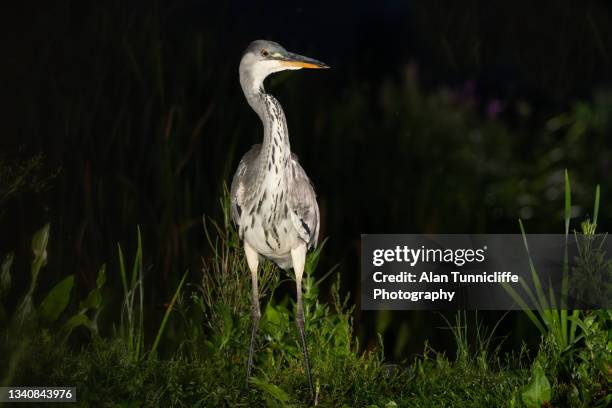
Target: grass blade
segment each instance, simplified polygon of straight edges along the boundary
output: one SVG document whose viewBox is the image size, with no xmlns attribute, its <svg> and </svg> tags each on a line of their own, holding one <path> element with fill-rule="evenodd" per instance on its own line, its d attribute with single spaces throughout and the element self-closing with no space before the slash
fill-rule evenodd
<svg viewBox="0 0 612 408">
<path fill-rule="evenodd" d="M 548 310 L 549 308 L 546 296 L 543 291 L 540 279 L 534 266 L 529 247 L 527 242 L 525 230 L 523 225 L 522 220 L 519 219 L 519 224 L 523 241 L 526 251 L 528 258 L 529 266 L 533 283 L 538 297 L 540 307 L 544 310 Z"/>
<path fill-rule="evenodd" d="M 503 282 L 502 285 L 510 295 L 517 303 L 532 322 L 538 329 L 543 335 L 547 332 L 545 327 L 541 323 L 540 321 L 530 308 L 524 301 L 522 297 L 507 283 Z"/>
<path fill-rule="evenodd" d="M 599 209 L 600 199 L 600 187 L 599 183 L 596 187 L 595 200 L 594 204 L 593 217 L 593 224 L 597 225 Z"/>
<path fill-rule="evenodd" d="M 567 345 L 568 336 L 567 327 L 567 299 L 569 288 L 568 284 L 569 282 L 569 275 L 568 271 L 569 267 L 568 242 L 569 238 L 569 230 L 571 215 L 571 187 L 568 173 L 566 168 L 565 173 L 565 209 L 564 213 L 565 219 L 565 244 L 562 281 L 561 293 L 560 318 L 561 339 L 564 346 Z"/>
<path fill-rule="evenodd" d="M 564 211 L 565 227 L 565 231 L 566 237 L 569 233 L 569 229 L 571 214 L 571 188 L 567 168 L 565 171 L 565 202 Z"/>
<path fill-rule="evenodd" d="M 150 352 L 149 359 L 154 354 L 158 346 L 160 340 L 163 333 L 171 312 L 181 290 L 185 281 L 188 272 L 186 271 L 183 276 L 172 298 L 170 303 L 167 308 L 159 328 L 155 339 Z"/>
<path fill-rule="evenodd" d="M 127 282 L 127 281 L 124 258 L 123 252 L 120 244 L 118 242 L 117 246 L 118 248 L 119 266 L 121 278 L 124 292 L 124 297 L 127 298 L 128 291 Z"/>
</svg>

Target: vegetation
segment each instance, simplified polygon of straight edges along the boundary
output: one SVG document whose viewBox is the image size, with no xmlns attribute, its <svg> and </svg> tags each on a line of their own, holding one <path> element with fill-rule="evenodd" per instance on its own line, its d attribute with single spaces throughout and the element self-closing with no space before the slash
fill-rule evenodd
<svg viewBox="0 0 612 408">
<path fill-rule="evenodd" d="M 565 232 L 566 242 L 564 255 L 560 298 L 549 288 L 549 293 L 545 293 L 541 280 L 533 264 L 522 221 L 520 226 L 530 266 L 533 289 L 525 281 L 521 280 L 521 285 L 533 305 L 536 305 L 536 314 L 531 310 L 522 296 L 509 286 L 505 285 L 506 289 L 523 310 L 531 321 L 543 335 L 543 346 L 546 351 L 540 352 L 532 368 L 532 380 L 528 388 L 523 394 L 523 402 L 529 407 L 539 407 L 551 401 L 551 386 L 545 374 L 544 366 L 557 377 L 573 379 L 567 384 L 563 384 L 562 388 L 570 387 L 571 393 L 566 396 L 564 404 L 571 406 L 605 406 L 612 401 L 612 397 L 609 393 L 612 364 L 612 328 L 610 318 L 612 311 L 604 310 L 593 312 L 576 309 L 569 311 L 568 296 L 571 292 L 570 287 L 568 244 L 570 237 L 571 203 L 571 192 L 569 178 L 566 170 L 565 175 Z M 588 219 L 581 224 L 583 234 L 573 233 L 578 247 L 577 265 L 572 272 L 571 281 L 581 290 L 585 290 L 583 279 L 589 279 L 605 289 L 610 277 L 604 275 L 610 272 L 605 252 L 602 248 L 605 237 L 599 238 L 595 235 L 599 211 L 600 189 L 597 185 L 592 221 Z M 587 351 L 593 348 L 594 335 L 591 329 L 594 325 L 600 332 L 597 348 L 599 352 L 596 360 L 592 360 L 594 354 Z M 592 383 L 584 383 L 587 366 L 589 379 L 597 379 Z M 592 300 L 591 292 L 582 292 L 586 299 Z M 607 300 L 600 298 L 600 304 L 607 304 Z M 594 290 L 593 295 L 601 292 Z M 598 240 L 600 245 L 593 245 Z"/>
<path fill-rule="evenodd" d="M 2 384 L 36 385 L 76 384 L 79 400 L 83 406 L 303 406 L 309 395 L 294 321 L 294 297 L 277 299 L 274 291 L 293 280 L 266 261 L 261 272 L 263 312 L 249 394 L 242 394 L 250 327 L 249 298 L 249 276 L 236 233 L 229 220 L 228 205 L 223 201 L 223 222 L 205 221 L 205 230 L 213 255 L 203 260 L 202 284 L 188 286 L 189 290 L 182 290 L 185 275 L 169 303 L 153 342 L 145 338 L 143 329 L 146 311 L 142 306 L 145 295 L 142 262 L 144 257 L 139 230 L 133 266 L 128 274 L 122 246 L 118 246 L 119 269 L 107 277 L 120 280 L 123 287 L 123 305 L 112 335 L 100 336 L 96 321 L 105 304 L 102 292 L 107 280 L 106 267 L 100 267 L 95 288 L 71 311 L 69 307 L 74 281 L 73 275 L 62 279 L 37 303 L 33 301 L 39 274 L 44 270 L 51 233 L 48 225 L 35 234 L 32 244 L 31 284 L 20 305 L 11 313 L 5 308 L 1 309 L 3 333 L 0 352 L 10 358 L 2 373 Z M 351 301 L 339 295 L 337 282 L 332 285 L 330 304 L 319 302 L 320 281 L 314 277 L 325 241 L 308 257 L 304 280 L 304 300 L 307 336 L 314 372 L 317 406 L 422 407 L 447 406 L 459 407 L 490 406 L 528 407 L 555 406 L 589 407 L 606 406 L 611 402 L 610 383 L 612 364 L 612 311 L 574 313 L 567 319 L 579 328 L 580 334 L 564 344 L 547 320 L 547 315 L 541 314 L 549 330 L 543 331 L 541 347 L 533 361 L 524 347 L 517 353 L 501 354 L 493 336 L 497 326 L 490 331 L 475 317 L 472 325 L 466 313 L 458 314 L 454 323 L 446 322 L 454 335 L 457 351 L 455 360 L 426 346 L 422 356 L 393 365 L 385 361 L 382 344 L 371 350 L 362 351 L 354 335 Z M 4 294 L 11 288 L 12 258 L 9 254 L 2 266 L 0 293 Z M 84 346 L 75 347 L 72 338 L 86 335 Z M 166 343 L 166 353 L 158 353 L 159 343 Z"/>
</svg>

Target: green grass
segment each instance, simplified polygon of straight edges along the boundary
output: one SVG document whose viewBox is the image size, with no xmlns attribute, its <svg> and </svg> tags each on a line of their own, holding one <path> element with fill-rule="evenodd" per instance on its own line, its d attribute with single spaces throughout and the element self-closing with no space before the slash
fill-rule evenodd
<svg viewBox="0 0 612 408">
<path fill-rule="evenodd" d="M 520 281 L 523 290 L 536 309 L 534 313 L 520 294 L 508 285 L 504 286 L 513 299 L 519 304 L 529 319 L 543 336 L 540 353 L 532 368 L 532 381 L 523 394 L 522 399 L 528 407 L 538 407 L 551 400 L 551 387 L 542 367 L 546 368 L 549 373 L 561 379 L 558 389 L 565 389 L 565 404 L 572 406 L 606 406 L 612 402 L 612 397 L 609 393 L 612 370 L 612 324 L 610 311 L 601 310 L 596 312 L 575 309 L 569 311 L 567 301 L 570 290 L 570 280 L 568 242 L 572 238 L 576 239 L 578 251 L 577 261 L 578 265 L 572 275 L 572 290 L 576 290 L 575 285 L 584 285 L 580 278 L 585 276 L 585 272 L 599 271 L 605 273 L 612 271 L 609 264 L 604 263 L 605 253 L 601 249 L 606 236 L 600 239 L 600 245 L 594 245 L 600 204 L 600 186 L 596 187 L 592 221 L 588 219 L 581 224 L 582 234 L 570 234 L 571 212 L 571 188 L 568 172 L 565 171 L 564 183 L 565 187 L 564 202 L 565 247 L 560 298 L 555 295 L 549 282 L 549 293 L 544 292 L 542 283 L 532 260 L 523 223 L 519 220 L 520 228 L 530 267 L 532 289 L 524 279 Z M 610 278 L 601 275 L 587 283 L 604 287 Z M 591 291 L 583 292 L 585 298 L 596 302 L 593 297 L 597 292 L 590 287 Z M 596 335 L 590 328 L 596 327 Z M 593 352 L 587 350 L 598 350 Z"/>
<path fill-rule="evenodd" d="M 118 271 L 109 273 L 109 279 L 119 280 L 123 289 L 123 305 L 116 319 L 118 329 L 103 337 L 97 329 L 97 317 L 104 304 L 102 295 L 106 280 L 106 267 L 100 268 L 96 285 L 74 311 L 71 307 L 73 278 L 64 278 L 48 292 L 40 303 L 34 302 L 37 278 L 44 269 L 47 244 L 51 238 L 49 225 L 45 227 L 32 239 L 32 282 L 20 307 L 10 316 L 4 308 L 3 325 L 7 330 L 0 343 L 0 353 L 10 356 L 8 367 L 2 367 L 3 384 L 22 385 L 75 385 L 81 406 L 195 406 L 294 407 L 307 406 L 308 390 L 294 318 L 294 297 L 279 299 L 274 292 L 286 282 L 293 288 L 292 276 L 281 271 L 268 262 L 263 263 L 260 274 L 262 315 L 249 394 L 241 394 L 244 377 L 250 328 L 250 279 L 238 237 L 229 219 L 226 195 L 222 202 L 222 222 L 204 221 L 211 255 L 203 260 L 201 284 L 185 284 L 188 274 L 184 274 L 155 329 L 152 343 L 144 334 L 148 313 L 142 306 L 147 292 L 142 266 L 145 255 L 139 230 L 132 266 L 129 274 L 123 249 L 118 245 Z M 457 353 L 454 359 L 425 345 L 423 355 L 408 361 L 392 363 L 385 360 L 381 339 L 378 347 L 362 350 L 355 337 L 351 299 L 340 296 L 339 281 L 333 283 L 328 304 L 319 301 L 321 281 L 314 278 L 323 246 L 323 242 L 307 259 L 304 278 L 304 301 L 307 337 L 315 386 L 315 405 L 327 407 L 537 407 L 551 403 L 555 406 L 604 406 L 609 403 L 612 333 L 612 313 L 606 311 L 586 313 L 576 323 L 582 332 L 579 341 L 574 342 L 571 362 L 561 358 L 564 345 L 552 330 L 546 333 L 535 357 L 524 346 L 520 351 L 502 355 L 493 335 L 497 327 L 486 328 L 475 314 L 473 324 L 465 313 L 458 313 L 454 323 L 446 322 L 456 342 Z M 0 294 L 5 293 L 10 284 L 12 258 L 8 257 L 2 268 Z M 326 278 L 334 273 L 317 273 Z"/>
<path fill-rule="evenodd" d="M 520 306 L 531 321 L 543 335 L 550 334 L 555 337 L 561 352 L 571 351 L 572 347 L 577 340 L 576 331 L 578 327 L 579 310 L 574 310 L 569 315 L 567 304 L 567 299 L 569 292 L 569 274 L 568 241 L 570 237 L 571 203 L 571 189 L 568 172 L 565 171 L 564 217 L 565 229 L 565 246 L 562 277 L 561 296 L 558 300 L 549 284 L 549 294 L 544 292 L 542 283 L 533 262 L 522 220 L 518 220 L 529 263 L 533 290 L 525 280 L 521 278 L 520 283 L 530 301 L 536 308 L 537 316 L 531 309 L 521 295 L 508 285 L 504 285 L 505 289 Z M 596 193 L 595 214 L 597 214 L 599 206 L 599 194 Z"/>
</svg>

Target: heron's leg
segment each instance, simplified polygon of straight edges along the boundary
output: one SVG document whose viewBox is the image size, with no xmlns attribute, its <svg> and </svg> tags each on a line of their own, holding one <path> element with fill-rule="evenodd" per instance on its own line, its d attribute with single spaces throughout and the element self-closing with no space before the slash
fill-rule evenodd
<svg viewBox="0 0 612 408">
<path fill-rule="evenodd" d="M 250 341 L 245 383 L 244 388 L 248 390 L 248 381 L 250 376 L 253 363 L 253 357 L 255 341 L 260 317 L 260 309 L 258 291 L 257 268 L 258 268 L 259 256 L 257 252 L 245 241 L 244 244 L 244 248 L 248 266 L 251 272 L 252 288 L 252 329 Z"/>
<path fill-rule="evenodd" d="M 292 261 L 296 279 L 297 303 L 297 309 L 296 324 L 299 330 L 300 339 L 302 344 L 304 361 L 306 373 L 308 380 L 311 398 L 314 399 L 314 395 L 309 359 L 304 330 L 304 319 L 302 297 L 302 277 L 304 269 L 307 247 L 304 243 L 298 247 L 292 250 L 291 253 Z"/>
</svg>

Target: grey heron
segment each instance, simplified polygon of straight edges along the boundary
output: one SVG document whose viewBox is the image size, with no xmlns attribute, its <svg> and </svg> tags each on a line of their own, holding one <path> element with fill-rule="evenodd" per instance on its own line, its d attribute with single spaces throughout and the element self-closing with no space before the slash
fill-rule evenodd
<svg viewBox="0 0 612 408">
<path fill-rule="evenodd" d="M 307 348 L 305 339 L 301 284 L 307 250 L 316 245 L 319 231 L 319 210 L 312 184 L 290 148 L 289 136 L 286 119 L 280 103 L 271 95 L 265 92 L 263 82 L 268 75 L 279 71 L 306 68 L 329 68 L 325 63 L 289 52 L 273 41 L 257 40 L 250 44 L 243 54 L 239 68 L 240 83 L 247 101 L 263 123 L 263 143 L 255 145 L 243 156 L 234 175 L 231 188 L 231 214 L 244 245 L 244 250 L 252 281 L 252 327 L 247 366 L 245 387 L 247 387 L 253 363 L 254 342 L 256 337 L 260 316 L 257 280 L 257 270 L 260 257 L 270 259 L 283 269 L 294 269 L 296 285 L 296 324 L 299 332 L 310 395 L 314 395 Z"/>
</svg>

